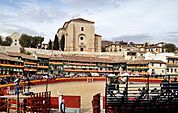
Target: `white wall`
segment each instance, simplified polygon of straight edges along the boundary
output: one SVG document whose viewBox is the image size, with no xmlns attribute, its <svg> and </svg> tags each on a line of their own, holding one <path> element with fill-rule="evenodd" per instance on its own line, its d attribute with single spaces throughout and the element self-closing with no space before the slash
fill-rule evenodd
<svg viewBox="0 0 178 113">
<path fill-rule="evenodd" d="M 164 62 L 167 62 L 166 56 L 175 56 L 175 54 L 173 53 L 163 53 L 153 54 L 149 52 L 148 51 L 145 55 L 145 60 L 160 60 Z"/>
<path fill-rule="evenodd" d="M 149 63 L 149 70 L 148 70 L 150 74 L 152 73 L 152 69 L 154 69 L 155 73 L 156 74 L 160 75 L 164 75 L 167 74 L 167 65 L 165 64 L 161 64 L 161 65 L 160 67 L 160 63 L 154 63 L 152 67 L 152 63 Z"/>
</svg>

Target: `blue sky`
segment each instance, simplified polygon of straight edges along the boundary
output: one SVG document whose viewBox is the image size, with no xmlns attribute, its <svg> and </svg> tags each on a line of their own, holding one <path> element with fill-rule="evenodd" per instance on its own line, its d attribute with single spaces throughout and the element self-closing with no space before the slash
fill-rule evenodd
<svg viewBox="0 0 178 113">
<path fill-rule="evenodd" d="M 45 37 L 45 42 L 48 42 L 50 38 L 53 40 L 58 28 L 62 27 L 63 23 L 73 18 L 83 18 L 89 20 L 94 21 L 96 29 L 95 28 L 96 33 L 102 35 L 103 39 L 114 40 L 121 40 L 138 43 L 148 42 L 153 43 L 162 41 L 165 42 L 170 42 L 178 45 L 178 10 L 177 3 L 178 5 L 178 0 L 0 0 L 0 34 L 5 36 L 9 35 L 13 32 L 26 33 L 32 35 L 40 35 Z"/>
</svg>

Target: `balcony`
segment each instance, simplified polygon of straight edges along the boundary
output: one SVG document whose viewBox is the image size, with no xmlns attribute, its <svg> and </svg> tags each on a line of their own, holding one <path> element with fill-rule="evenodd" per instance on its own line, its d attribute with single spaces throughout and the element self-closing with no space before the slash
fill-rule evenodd
<svg viewBox="0 0 178 113">
<path fill-rule="evenodd" d="M 147 66 L 129 66 L 126 68 L 131 69 L 149 69 L 149 67 Z"/>
<path fill-rule="evenodd" d="M 48 69 L 48 66 L 37 66 L 37 68 L 43 68 Z"/>
<path fill-rule="evenodd" d="M 63 62 L 49 62 L 49 64 L 58 65 L 63 65 Z"/>
<path fill-rule="evenodd" d="M 23 68 L 25 66 L 18 65 L 6 64 L 0 64 L 0 66 L 9 67 L 14 67 L 19 68 Z"/>
<path fill-rule="evenodd" d="M 24 64 L 35 65 L 38 63 L 30 62 L 24 62 Z"/>
<path fill-rule="evenodd" d="M 31 69 L 28 68 L 24 68 L 24 71 L 37 71 L 37 69 L 33 69 L 29 68 Z"/>
</svg>

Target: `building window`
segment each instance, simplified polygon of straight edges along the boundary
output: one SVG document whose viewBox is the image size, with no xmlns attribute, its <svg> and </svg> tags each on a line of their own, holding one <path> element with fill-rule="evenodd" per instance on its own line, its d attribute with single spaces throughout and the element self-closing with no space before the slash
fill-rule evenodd
<svg viewBox="0 0 178 113">
<path fill-rule="evenodd" d="M 81 48 L 80 47 L 80 51 L 83 51 L 85 49 Z"/>
<path fill-rule="evenodd" d="M 84 27 L 81 27 L 81 31 L 84 31 Z"/>
<path fill-rule="evenodd" d="M 80 36 L 80 40 L 83 40 L 85 38 L 81 37 Z"/>
<path fill-rule="evenodd" d="M 171 74 L 173 72 L 173 68 L 171 68 Z"/>
<path fill-rule="evenodd" d="M 17 43 L 14 44 L 17 45 Z"/>
<path fill-rule="evenodd" d="M 155 70 L 153 69 L 152 68 L 152 73 L 150 74 L 155 74 Z"/>
<path fill-rule="evenodd" d="M 121 49 L 118 50 L 121 51 Z"/>
<path fill-rule="evenodd" d="M 160 64 L 160 68 L 162 65 L 163 64 Z"/>
<path fill-rule="evenodd" d="M 152 63 L 152 66 L 154 66 L 154 63 Z"/>
<path fill-rule="evenodd" d="M 169 69 L 167 69 L 167 72 L 169 72 Z"/>
<path fill-rule="evenodd" d="M 14 41 L 17 42 L 17 40 Z"/>
<path fill-rule="evenodd" d="M 162 73 L 164 73 L 164 70 L 162 70 Z"/>
<path fill-rule="evenodd" d="M 175 72 L 178 70 L 174 69 L 174 73 Z"/>
</svg>

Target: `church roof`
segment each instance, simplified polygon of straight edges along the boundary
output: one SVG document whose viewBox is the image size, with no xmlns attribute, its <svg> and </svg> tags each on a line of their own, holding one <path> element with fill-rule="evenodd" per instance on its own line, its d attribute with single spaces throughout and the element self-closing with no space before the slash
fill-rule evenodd
<svg viewBox="0 0 178 113">
<path fill-rule="evenodd" d="M 89 23 L 93 23 L 95 22 L 91 21 L 81 18 L 77 18 L 75 19 L 71 19 L 71 20 L 64 23 L 63 27 L 64 29 L 66 25 L 67 27 L 69 23 L 73 21 L 76 22 L 84 22 Z"/>
<path fill-rule="evenodd" d="M 82 22 L 94 23 L 95 22 L 91 21 L 81 18 L 77 18 L 75 19 L 71 19 L 69 22 L 69 23 L 73 21 Z"/>
<path fill-rule="evenodd" d="M 95 36 L 103 37 L 101 35 L 95 34 Z"/>
</svg>

